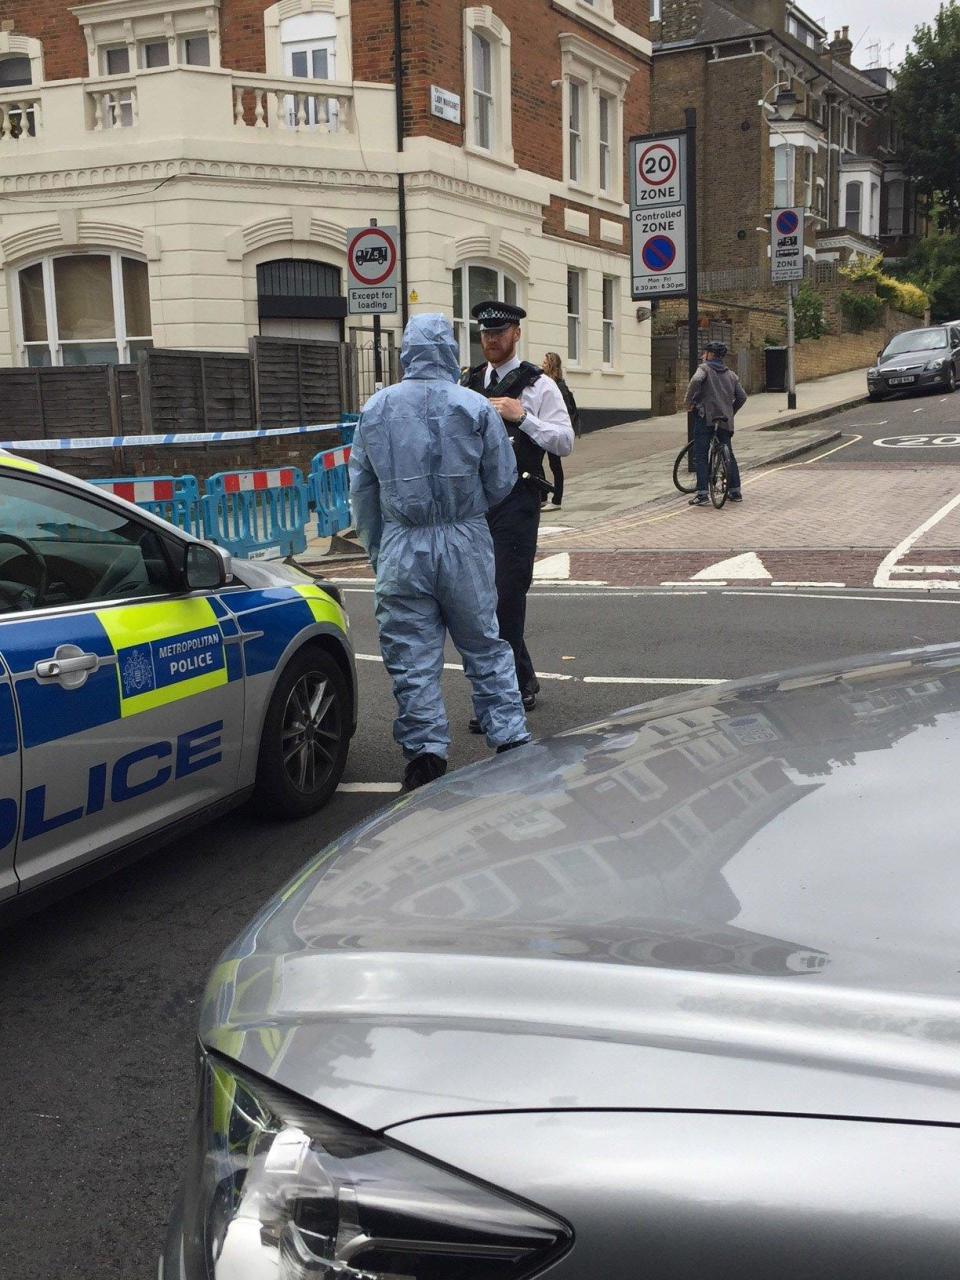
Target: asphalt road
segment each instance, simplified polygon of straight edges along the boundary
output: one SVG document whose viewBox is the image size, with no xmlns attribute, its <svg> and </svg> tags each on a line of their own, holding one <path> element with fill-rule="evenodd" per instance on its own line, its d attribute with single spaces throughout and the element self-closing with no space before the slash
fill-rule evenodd
<svg viewBox="0 0 960 1280">
<path fill-rule="evenodd" d="M 920 392 L 911 394 L 903 393 L 878 402 L 867 403 L 831 417 L 828 425 L 842 431 L 845 441 L 856 435 L 862 438 L 835 454 L 828 445 L 823 452 L 831 452 L 824 464 L 843 467 L 858 463 L 874 463 L 887 466 L 960 466 L 960 393 Z"/>
<path fill-rule="evenodd" d="M 5 1101 L 0 1189 L 0 1274 L 17 1280 L 152 1276 L 166 1216 L 177 1187 L 192 1100 L 192 1046 L 196 1014 L 206 974 L 220 951 L 260 904 L 325 843 L 390 799 L 384 794 L 339 794 L 320 818 L 272 826 L 247 807 L 0 935 L 4 960 L 0 977 L 0 1088 Z M 684 689 L 680 682 L 728 678 L 875 650 L 953 640 L 960 624 L 960 596 L 858 590 L 832 593 L 690 587 L 674 591 L 542 588 L 531 594 L 529 643 L 541 672 L 569 679 L 543 679 L 543 698 L 530 723 L 538 735 L 590 721 L 625 706 Z M 345 780 L 359 784 L 397 781 L 401 762 L 389 736 L 394 707 L 384 671 L 376 660 L 360 662 L 362 717 Z M 485 746 L 465 731 L 470 708 L 464 679 L 452 670 L 444 676 L 455 739 L 450 761 L 455 768 L 485 754 Z M 359 587 L 346 595 L 358 654 L 377 655 L 370 590 Z M 934 397 L 907 407 L 945 413 Z"/>
</svg>

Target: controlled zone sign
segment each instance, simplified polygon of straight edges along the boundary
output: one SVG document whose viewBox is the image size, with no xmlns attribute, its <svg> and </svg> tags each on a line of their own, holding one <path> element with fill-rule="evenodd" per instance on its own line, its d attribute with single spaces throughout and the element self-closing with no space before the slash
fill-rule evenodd
<svg viewBox="0 0 960 1280">
<path fill-rule="evenodd" d="M 632 300 L 681 295 L 687 293 L 686 208 L 686 138 L 683 133 L 632 138 L 629 145 L 631 173 L 631 220 Z"/>
<path fill-rule="evenodd" d="M 396 227 L 377 227 L 367 226 L 347 230 L 348 302 L 348 314 L 387 314 L 397 311 L 397 296 L 398 232 Z"/>
<path fill-rule="evenodd" d="M 686 253 L 686 207 L 682 204 L 656 209 L 634 209 L 631 215 L 632 293 L 634 300 L 650 297 L 659 297 L 685 293 L 687 288 Z"/>
<path fill-rule="evenodd" d="M 804 208 L 775 208 L 771 215 L 771 278 L 774 283 L 784 283 L 802 280 L 804 269 Z"/>
</svg>

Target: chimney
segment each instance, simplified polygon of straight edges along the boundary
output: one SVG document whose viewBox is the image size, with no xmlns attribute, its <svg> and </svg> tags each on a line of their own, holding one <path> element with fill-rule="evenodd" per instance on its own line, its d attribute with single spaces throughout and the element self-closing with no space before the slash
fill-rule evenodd
<svg viewBox="0 0 960 1280">
<path fill-rule="evenodd" d="M 828 47 L 829 51 L 835 60 L 848 67 L 851 66 L 853 45 L 849 37 L 849 27 L 845 26 L 839 31 L 835 31 L 834 36 Z"/>
</svg>

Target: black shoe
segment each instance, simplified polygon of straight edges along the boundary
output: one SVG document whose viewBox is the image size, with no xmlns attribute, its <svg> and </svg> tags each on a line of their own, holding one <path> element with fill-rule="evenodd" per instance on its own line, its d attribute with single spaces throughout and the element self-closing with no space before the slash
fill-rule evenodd
<svg viewBox="0 0 960 1280">
<path fill-rule="evenodd" d="M 688 505 L 693 506 L 702 506 L 709 505 L 709 496 L 698 493 L 690 499 Z"/>
<path fill-rule="evenodd" d="M 738 492 L 729 492 L 728 495 L 729 500 L 735 502 L 739 502 L 743 501 L 743 496 L 741 492 L 737 491 Z"/>
<path fill-rule="evenodd" d="M 532 711 L 536 706 L 536 694 L 532 690 L 521 693 L 522 704 L 525 711 Z"/>
<path fill-rule="evenodd" d="M 498 746 L 496 749 L 496 754 L 501 754 L 522 746 L 526 745 L 530 742 L 530 738 L 525 738 L 527 739 L 518 740 Z"/>
<path fill-rule="evenodd" d="M 447 770 L 447 760 L 431 753 L 424 753 L 409 761 L 404 772 L 403 785 L 404 790 L 408 792 L 412 791 L 443 776 Z"/>
<path fill-rule="evenodd" d="M 471 734 L 481 735 L 483 731 L 482 727 L 478 718 L 474 717 L 468 721 L 468 729 Z"/>
</svg>

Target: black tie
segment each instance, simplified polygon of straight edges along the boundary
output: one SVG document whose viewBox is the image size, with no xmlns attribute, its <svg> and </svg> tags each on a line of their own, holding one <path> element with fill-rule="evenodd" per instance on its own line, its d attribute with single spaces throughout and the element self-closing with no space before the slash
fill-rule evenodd
<svg viewBox="0 0 960 1280">
<path fill-rule="evenodd" d="M 499 380 L 499 376 L 496 368 L 492 369 L 489 381 L 487 385 L 487 390 L 492 392 Z"/>
</svg>

